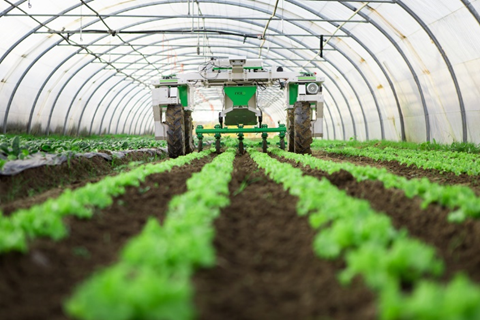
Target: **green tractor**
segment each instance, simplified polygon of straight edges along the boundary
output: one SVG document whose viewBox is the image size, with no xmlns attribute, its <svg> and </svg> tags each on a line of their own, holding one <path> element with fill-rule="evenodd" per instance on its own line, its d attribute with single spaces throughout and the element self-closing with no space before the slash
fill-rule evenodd
<svg viewBox="0 0 480 320">
<path fill-rule="evenodd" d="M 152 92 L 156 139 L 167 139 L 169 156 L 173 158 L 193 151 L 193 129 L 192 118 L 193 104 L 192 97 L 195 86 L 214 87 L 222 87 L 223 95 L 223 109 L 219 114 L 218 123 L 213 129 L 207 129 L 200 125 L 194 130 L 199 140 L 198 151 L 203 150 L 203 134 L 214 134 L 216 151 L 220 152 L 222 134 L 237 134 L 239 141 L 239 153 L 245 152 L 243 142 L 245 133 L 262 133 L 262 149 L 266 153 L 268 133 L 278 133 L 280 140 L 280 148 L 285 149 L 287 144 L 285 139 L 288 134 L 288 147 L 289 151 L 300 153 L 310 153 L 310 145 L 314 136 L 321 136 L 323 129 L 323 97 L 321 87 L 324 80 L 312 74 L 302 73 L 284 72 L 281 67 L 274 71 L 264 69 L 261 60 L 240 58 L 213 60 L 206 64 L 202 71 L 165 77 L 154 82 Z M 278 127 L 270 128 L 263 122 L 263 115 L 257 104 L 257 100 L 259 93 L 258 87 L 264 88 L 278 84 L 286 91 L 287 126 L 279 123 Z"/>
</svg>

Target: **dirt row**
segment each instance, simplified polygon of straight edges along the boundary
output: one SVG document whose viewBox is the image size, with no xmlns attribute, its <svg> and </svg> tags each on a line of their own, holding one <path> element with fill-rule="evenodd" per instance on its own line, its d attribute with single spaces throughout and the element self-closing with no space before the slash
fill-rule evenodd
<svg viewBox="0 0 480 320">
<path fill-rule="evenodd" d="M 42 319 L 56 320 L 67 319 L 62 310 L 62 301 L 69 296 L 75 286 L 99 268 L 109 265 L 116 261 L 120 249 L 128 240 L 141 231 L 148 217 L 153 216 L 162 221 L 166 212 L 168 203 L 174 195 L 186 192 L 186 180 L 191 177 L 192 173 L 200 171 L 205 164 L 212 160 L 212 156 L 191 162 L 190 166 L 175 167 L 169 172 L 149 176 L 140 188 L 128 187 L 125 194 L 115 199 L 114 204 L 109 208 L 96 213 L 91 220 L 82 220 L 75 218 L 70 218 L 66 221 L 70 231 L 70 236 L 58 242 L 45 239 L 33 241 L 28 254 L 12 253 L 0 256 L 0 320 Z"/>
<path fill-rule="evenodd" d="M 289 195 L 282 187 L 266 177 L 263 170 L 260 170 L 248 155 L 236 158 L 230 187 L 231 203 L 215 221 L 216 237 L 214 243 L 217 255 L 217 264 L 215 268 L 197 271 L 194 277 L 196 292 L 196 302 L 200 319 L 325 319 L 352 320 L 375 319 L 375 311 L 373 295 L 363 284 L 360 279 L 356 279 L 350 287 L 343 287 L 337 282 L 336 275 L 344 266 L 343 261 L 329 261 L 321 260 L 315 256 L 312 245 L 315 232 L 309 225 L 307 218 L 298 216 L 296 212 L 297 198 Z"/>
<path fill-rule="evenodd" d="M 109 161 L 104 158 L 99 156 L 95 156 L 91 158 L 74 158 L 67 162 L 57 165 L 49 165 L 28 169 L 15 175 L 9 176 L 0 175 L 0 208 L 6 215 L 16 209 L 29 207 L 36 203 L 40 203 L 49 198 L 54 198 L 61 194 L 65 188 L 69 188 L 74 189 L 82 186 L 89 182 L 92 183 L 98 181 L 108 175 L 113 175 L 126 168 L 129 162 L 136 161 L 151 162 L 156 158 L 147 152 L 133 152 L 120 159 Z"/>
<path fill-rule="evenodd" d="M 460 224 L 448 223 L 447 218 L 449 210 L 439 205 L 431 204 L 425 210 L 421 209 L 421 199 L 417 197 L 413 199 L 407 198 L 404 192 L 394 188 L 386 189 L 381 181 L 368 181 L 357 182 L 349 172 L 342 170 L 331 175 L 319 170 L 310 168 L 284 158 L 277 158 L 278 160 L 289 163 L 293 166 L 302 169 L 305 174 L 321 179 L 325 178 L 340 189 L 346 191 L 349 196 L 367 200 L 376 211 L 385 213 L 390 217 L 395 228 L 399 229 L 406 228 L 411 236 L 435 247 L 440 257 L 444 260 L 446 267 L 444 279 L 449 279 L 456 273 L 461 271 L 466 273 L 473 280 L 480 283 L 480 221 L 471 219 Z"/>
<path fill-rule="evenodd" d="M 443 172 L 433 169 L 425 169 L 412 165 L 408 166 L 397 161 L 379 161 L 363 156 L 352 156 L 334 153 L 330 153 L 320 150 L 314 150 L 312 155 L 318 158 L 338 162 L 349 162 L 356 165 L 369 166 L 380 168 L 385 168 L 391 173 L 411 179 L 415 178 L 419 179 L 424 177 L 433 182 L 444 185 L 461 185 L 469 187 L 480 197 L 480 176 L 473 176 L 465 174 L 457 175 L 450 172 Z"/>
<path fill-rule="evenodd" d="M 215 245 L 218 255 L 218 267 L 208 270 L 199 270 L 194 279 L 197 294 L 196 302 L 200 318 L 205 319 L 360 319 L 375 319 L 374 296 L 357 278 L 351 287 L 340 287 L 335 274 L 345 267 L 342 261 L 322 261 L 313 254 L 312 245 L 315 233 L 309 226 L 306 218 L 300 218 L 295 211 L 296 198 L 291 197 L 281 187 L 265 177 L 263 171 L 259 170 L 247 154 L 235 160 L 235 170 L 230 187 L 232 204 L 223 210 L 221 216 L 215 223 L 217 234 Z M 198 171 L 210 158 L 181 168 L 174 168 L 172 172 L 151 176 L 138 188 L 127 188 L 127 193 L 115 200 L 111 208 L 96 213 L 93 219 L 87 221 L 71 218 L 67 221 L 71 233 L 69 237 L 57 243 L 50 240 L 36 240 L 27 254 L 11 253 L 0 257 L 0 320 L 17 319 L 68 319 L 62 312 L 61 303 L 71 292 L 75 286 L 97 269 L 113 263 L 124 243 L 141 230 L 148 216 L 154 215 L 162 221 L 167 205 L 173 195 L 185 192 L 185 183 L 192 173 Z"/>
<path fill-rule="evenodd" d="M 342 261 L 327 261 L 316 258 L 312 246 L 315 231 L 309 226 L 307 218 L 298 216 L 295 209 L 297 198 L 291 196 L 279 185 L 267 178 L 248 155 L 236 156 L 232 180 L 229 186 L 231 203 L 215 221 L 216 236 L 214 242 L 217 254 L 216 268 L 198 270 L 193 279 L 196 291 L 195 301 L 200 319 L 376 319 L 374 296 L 358 277 L 348 288 L 340 286 L 335 275 L 346 266 Z M 169 201 L 174 195 L 186 192 L 185 183 L 192 173 L 200 170 L 213 157 L 209 157 L 180 168 L 175 168 L 170 172 L 151 176 L 138 188 L 127 188 L 127 193 L 116 199 L 112 207 L 97 213 L 88 221 L 71 218 L 67 220 L 72 235 L 58 243 L 48 240 L 36 240 L 27 254 L 11 253 L 0 257 L 0 319 L 68 319 L 62 312 L 61 303 L 71 292 L 75 286 L 97 269 L 115 261 L 123 244 L 141 230 L 147 218 L 153 215 L 162 221 Z M 352 196 L 368 200 L 374 209 L 390 216 L 396 228 L 407 228 L 411 235 L 436 247 L 447 268 L 444 280 L 449 279 L 457 271 L 463 270 L 475 281 L 480 282 L 480 224 L 473 220 L 457 225 L 446 222 L 447 209 L 432 204 L 425 210 L 420 210 L 420 199 L 407 199 L 402 191 L 384 188 L 382 182 L 366 181 L 359 183 L 345 170 L 331 175 L 289 162 L 313 177 L 329 179 L 332 183 Z"/>
</svg>

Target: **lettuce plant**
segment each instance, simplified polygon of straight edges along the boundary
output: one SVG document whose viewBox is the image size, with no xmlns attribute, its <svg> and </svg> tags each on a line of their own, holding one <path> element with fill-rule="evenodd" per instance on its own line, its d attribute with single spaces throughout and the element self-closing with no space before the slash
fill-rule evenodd
<svg viewBox="0 0 480 320">
<path fill-rule="evenodd" d="M 387 147 L 383 149 L 372 147 L 359 148 L 347 146 L 342 147 L 338 146 L 330 146 L 324 148 L 325 151 L 353 156 L 364 156 L 377 161 L 397 161 L 402 164 L 406 164 L 407 166 L 414 165 L 420 168 L 437 170 L 441 172 L 451 172 L 457 175 L 464 173 L 470 175 L 476 175 L 480 174 L 480 164 L 478 161 L 478 155 L 469 153 L 452 151 L 443 151 L 431 150 L 433 151 L 403 149 Z"/>
<path fill-rule="evenodd" d="M 480 288 L 461 275 L 445 285 L 433 280 L 423 280 L 427 278 L 435 279 L 442 275 L 444 266 L 433 248 L 417 240 L 409 238 L 407 230 L 394 230 L 389 218 L 371 209 L 367 202 L 347 196 L 344 192 L 339 190 L 325 179 L 317 180 L 309 176 L 302 176 L 301 170 L 286 163 L 282 163 L 262 153 L 249 149 L 249 153 L 258 165 L 265 170 L 268 176 L 275 181 L 282 184 L 289 193 L 298 197 L 297 212 L 301 215 L 309 214 L 309 221 L 313 228 L 320 228 L 314 242 L 314 251 L 321 257 L 328 259 L 337 259 L 344 256 L 347 267 L 339 275 L 339 281 L 347 286 L 356 275 L 362 277 L 367 286 L 377 293 L 380 320 L 400 320 L 414 319 L 418 320 L 441 319 L 476 319 L 480 314 Z M 285 157 L 296 159 L 315 168 L 317 163 L 314 158 L 289 154 Z M 322 169 L 326 171 L 338 169 L 333 163 L 327 163 Z M 407 294 L 402 291 L 403 284 L 409 284 L 412 289 L 412 294 Z M 282 155 L 287 153 L 271 149 L 270 151 Z M 424 184 L 417 189 L 427 192 Z M 468 298 L 460 299 L 466 294 L 470 294 Z"/>
<path fill-rule="evenodd" d="M 138 187 L 143 180 L 149 175 L 170 170 L 173 166 L 182 166 L 196 159 L 207 156 L 213 150 L 206 150 L 200 153 L 192 153 L 185 156 L 155 164 L 147 164 L 113 177 L 107 177 L 94 184 L 89 184 L 75 190 L 66 189 L 57 199 L 49 199 L 45 202 L 31 207 L 32 208 L 18 210 L 8 217 L 0 217 L 0 253 L 14 250 L 27 251 L 27 241 L 39 237 L 47 237 L 58 240 L 66 236 L 68 232 L 62 221 L 63 216 L 72 215 L 82 218 L 90 218 L 93 214 L 93 208 L 106 208 L 112 204 L 112 198 L 124 194 L 126 186 L 133 186 Z"/>
<path fill-rule="evenodd" d="M 215 255 L 213 245 L 214 232 L 212 222 L 220 213 L 220 209 L 229 205 L 229 186 L 235 153 L 232 149 L 227 151 L 202 168 L 201 172 L 194 174 L 187 182 L 187 192 L 173 198 L 170 202 L 164 225 L 160 226 L 156 219 L 150 218 L 141 233 L 129 241 L 121 251 L 120 258 L 118 263 L 99 272 L 88 279 L 76 289 L 72 297 L 66 302 L 65 307 L 68 314 L 78 319 L 92 320 L 97 319 L 107 320 L 138 319 L 190 319 L 194 318 L 193 297 L 193 290 L 189 280 L 196 267 L 212 267 L 215 263 Z M 115 310 L 111 314 L 108 310 Z"/>
<path fill-rule="evenodd" d="M 358 181 L 369 180 L 377 180 L 383 182 L 385 188 L 396 188 L 404 191 L 406 196 L 410 198 L 417 196 L 423 200 L 422 207 L 425 208 L 431 203 L 438 203 L 453 210 L 448 218 L 450 222 L 462 222 L 468 217 L 480 217 L 480 200 L 470 188 L 463 186 L 445 186 L 432 182 L 425 178 L 419 179 L 409 179 L 389 173 L 385 168 L 380 169 L 368 166 L 357 166 L 351 163 L 345 162 L 339 163 L 320 159 L 307 155 L 302 155 L 286 152 L 279 149 L 270 149 L 273 154 L 294 160 L 298 163 L 331 173 L 338 171 L 342 169 L 351 173 Z"/>
</svg>

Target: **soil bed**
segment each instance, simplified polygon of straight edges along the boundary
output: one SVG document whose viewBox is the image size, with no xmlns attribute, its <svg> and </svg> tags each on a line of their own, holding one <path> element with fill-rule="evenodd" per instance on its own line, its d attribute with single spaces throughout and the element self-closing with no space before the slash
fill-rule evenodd
<svg viewBox="0 0 480 320">
<path fill-rule="evenodd" d="M 463 271 L 475 282 L 480 283 L 480 221 L 471 219 L 460 224 L 448 223 L 447 218 L 449 210 L 438 205 L 431 204 L 425 210 L 421 210 L 421 199 L 417 198 L 411 199 L 407 198 L 403 191 L 394 188 L 386 189 L 381 181 L 368 181 L 357 182 L 349 172 L 342 170 L 330 175 L 325 172 L 298 164 L 293 161 L 282 158 L 275 158 L 280 161 L 289 163 L 293 166 L 302 169 L 303 173 L 320 179 L 324 177 L 340 189 L 345 190 L 349 196 L 369 201 L 372 208 L 379 212 L 383 212 L 391 218 L 393 224 L 396 229 L 406 228 L 412 236 L 436 248 L 439 256 L 445 263 L 446 268 L 444 278 L 446 280 L 451 278 L 455 273 Z"/>
<path fill-rule="evenodd" d="M 375 318 L 374 297 L 358 278 L 351 286 L 343 287 L 338 283 L 336 275 L 345 265 L 340 261 L 326 261 L 316 257 L 313 251 L 313 239 L 316 233 L 309 225 L 306 217 L 299 217 L 296 212 L 297 198 L 291 196 L 279 185 L 267 178 L 247 154 L 236 158 L 230 187 L 231 203 L 215 221 L 216 237 L 214 243 L 217 255 L 217 267 L 210 269 L 198 270 L 194 277 L 196 292 L 196 304 L 200 319 L 314 319 L 359 320 Z"/>
<path fill-rule="evenodd" d="M 48 197 L 55 197 L 64 187 L 76 188 L 90 182 L 94 182 L 109 174 L 116 172 L 115 168 L 125 165 L 132 161 L 141 161 L 150 162 L 156 158 L 147 152 L 133 152 L 120 159 L 115 159 L 113 163 L 100 156 L 95 156 L 91 158 L 74 158 L 67 162 L 57 165 L 47 165 L 35 168 L 28 169 L 15 175 L 9 176 L 0 175 L 0 209 L 6 211 L 10 211 L 7 205 L 14 201 L 28 199 L 37 194 L 45 192 L 51 189 L 58 189 Z"/>
<path fill-rule="evenodd" d="M 71 231 L 69 237 L 59 242 L 43 239 L 36 240 L 31 246 L 28 254 L 12 253 L 0 256 L 0 319 L 5 320 L 47 319 L 52 320 L 67 319 L 62 310 L 62 301 L 69 296 L 75 286 L 99 268 L 111 264 L 116 261 L 120 249 L 128 240 L 141 231 L 148 217 L 153 216 L 162 221 L 166 211 L 168 203 L 174 195 L 183 194 L 186 190 L 186 180 L 195 172 L 199 172 L 204 165 L 212 160 L 214 156 L 209 156 L 182 167 L 175 167 L 169 172 L 149 176 L 139 188 L 129 186 L 124 195 L 115 199 L 114 204 L 109 208 L 96 213 L 91 220 L 81 220 L 74 218 L 68 218 L 67 223 Z"/>
<path fill-rule="evenodd" d="M 356 165 L 369 166 L 380 168 L 385 168 L 390 172 L 397 175 L 405 177 L 408 179 L 418 178 L 419 179 L 424 177 L 433 182 L 444 185 L 463 185 L 469 187 L 480 197 L 480 176 L 470 176 L 466 174 L 456 175 L 450 172 L 442 172 L 432 169 L 422 169 L 414 165 L 408 166 L 397 161 L 377 161 L 367 157 L 361 156 L 350 156 L 322 151 L 314 150 L 312 155 L 323 160 L 328 160 L 336 162 L 350 162 Z"/>
</svg>

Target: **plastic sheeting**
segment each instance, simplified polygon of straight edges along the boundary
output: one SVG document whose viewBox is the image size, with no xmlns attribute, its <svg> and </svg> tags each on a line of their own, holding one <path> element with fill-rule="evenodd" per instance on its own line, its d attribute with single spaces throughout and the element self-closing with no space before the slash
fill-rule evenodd
<svg viewBox="0 0 480 320">
<path fill-rule="evenodd" d="M 380 0 L 372 1 L 228 0 L 184 1 L 156 0 L 117 1 L 107 0 L 17 0 L 0 2 L 0 129 L 4 132 L 18 131 L 73 134 L 82 133 L 150 133 L 153 129 L 153 115 L 151 110 L 150 81 L 161 75 L 193 70 L 212 57 L 239 55 L 255 58 L 262 57 L 267 67 L 283 66 L 288 71 L 313 71 L 325 76 L 325 139 L 380 139 L 441 142 L 464 141 L 480 142 L 480 106 L 477 102 L 480 95 L 480 0 Z M 267 90 L 259 100 L 263 111 L 273 123 L 285 120 L 283 95 Z M 201 122 L 214 121 L 219 104 L 215 91 L 195 97 L 197 102 L 194 118 Z M 325 36 L 323 58 L 319 57 L 320 35 Z"/>
<path fill-rule="evenodd" d="M 99 152 L 80 153 L 68 155 L 62 154 L 54 154 L 36 153 L 30 156 L 28 159 L 8 161 L 0 171 L 0 175 L 8 176 L 17 174 L 28 169 L 49 165 L 49 166 L 58 165 L 68 161 L 69 157 L 86 158 L 91 158 L 96 156 L 104 158 L 106 160 L 110 161 L 114 158 L 122 159 L 126 155 L 133 152 L 142 152 L 151 154 L 153 156 L 158 155 L 160 156 L 167 153 L 167 148 L 159 148 L 157 149 L 142 149 L 118 151 L 111 151 L 110 154 Z"/>
</svg>

